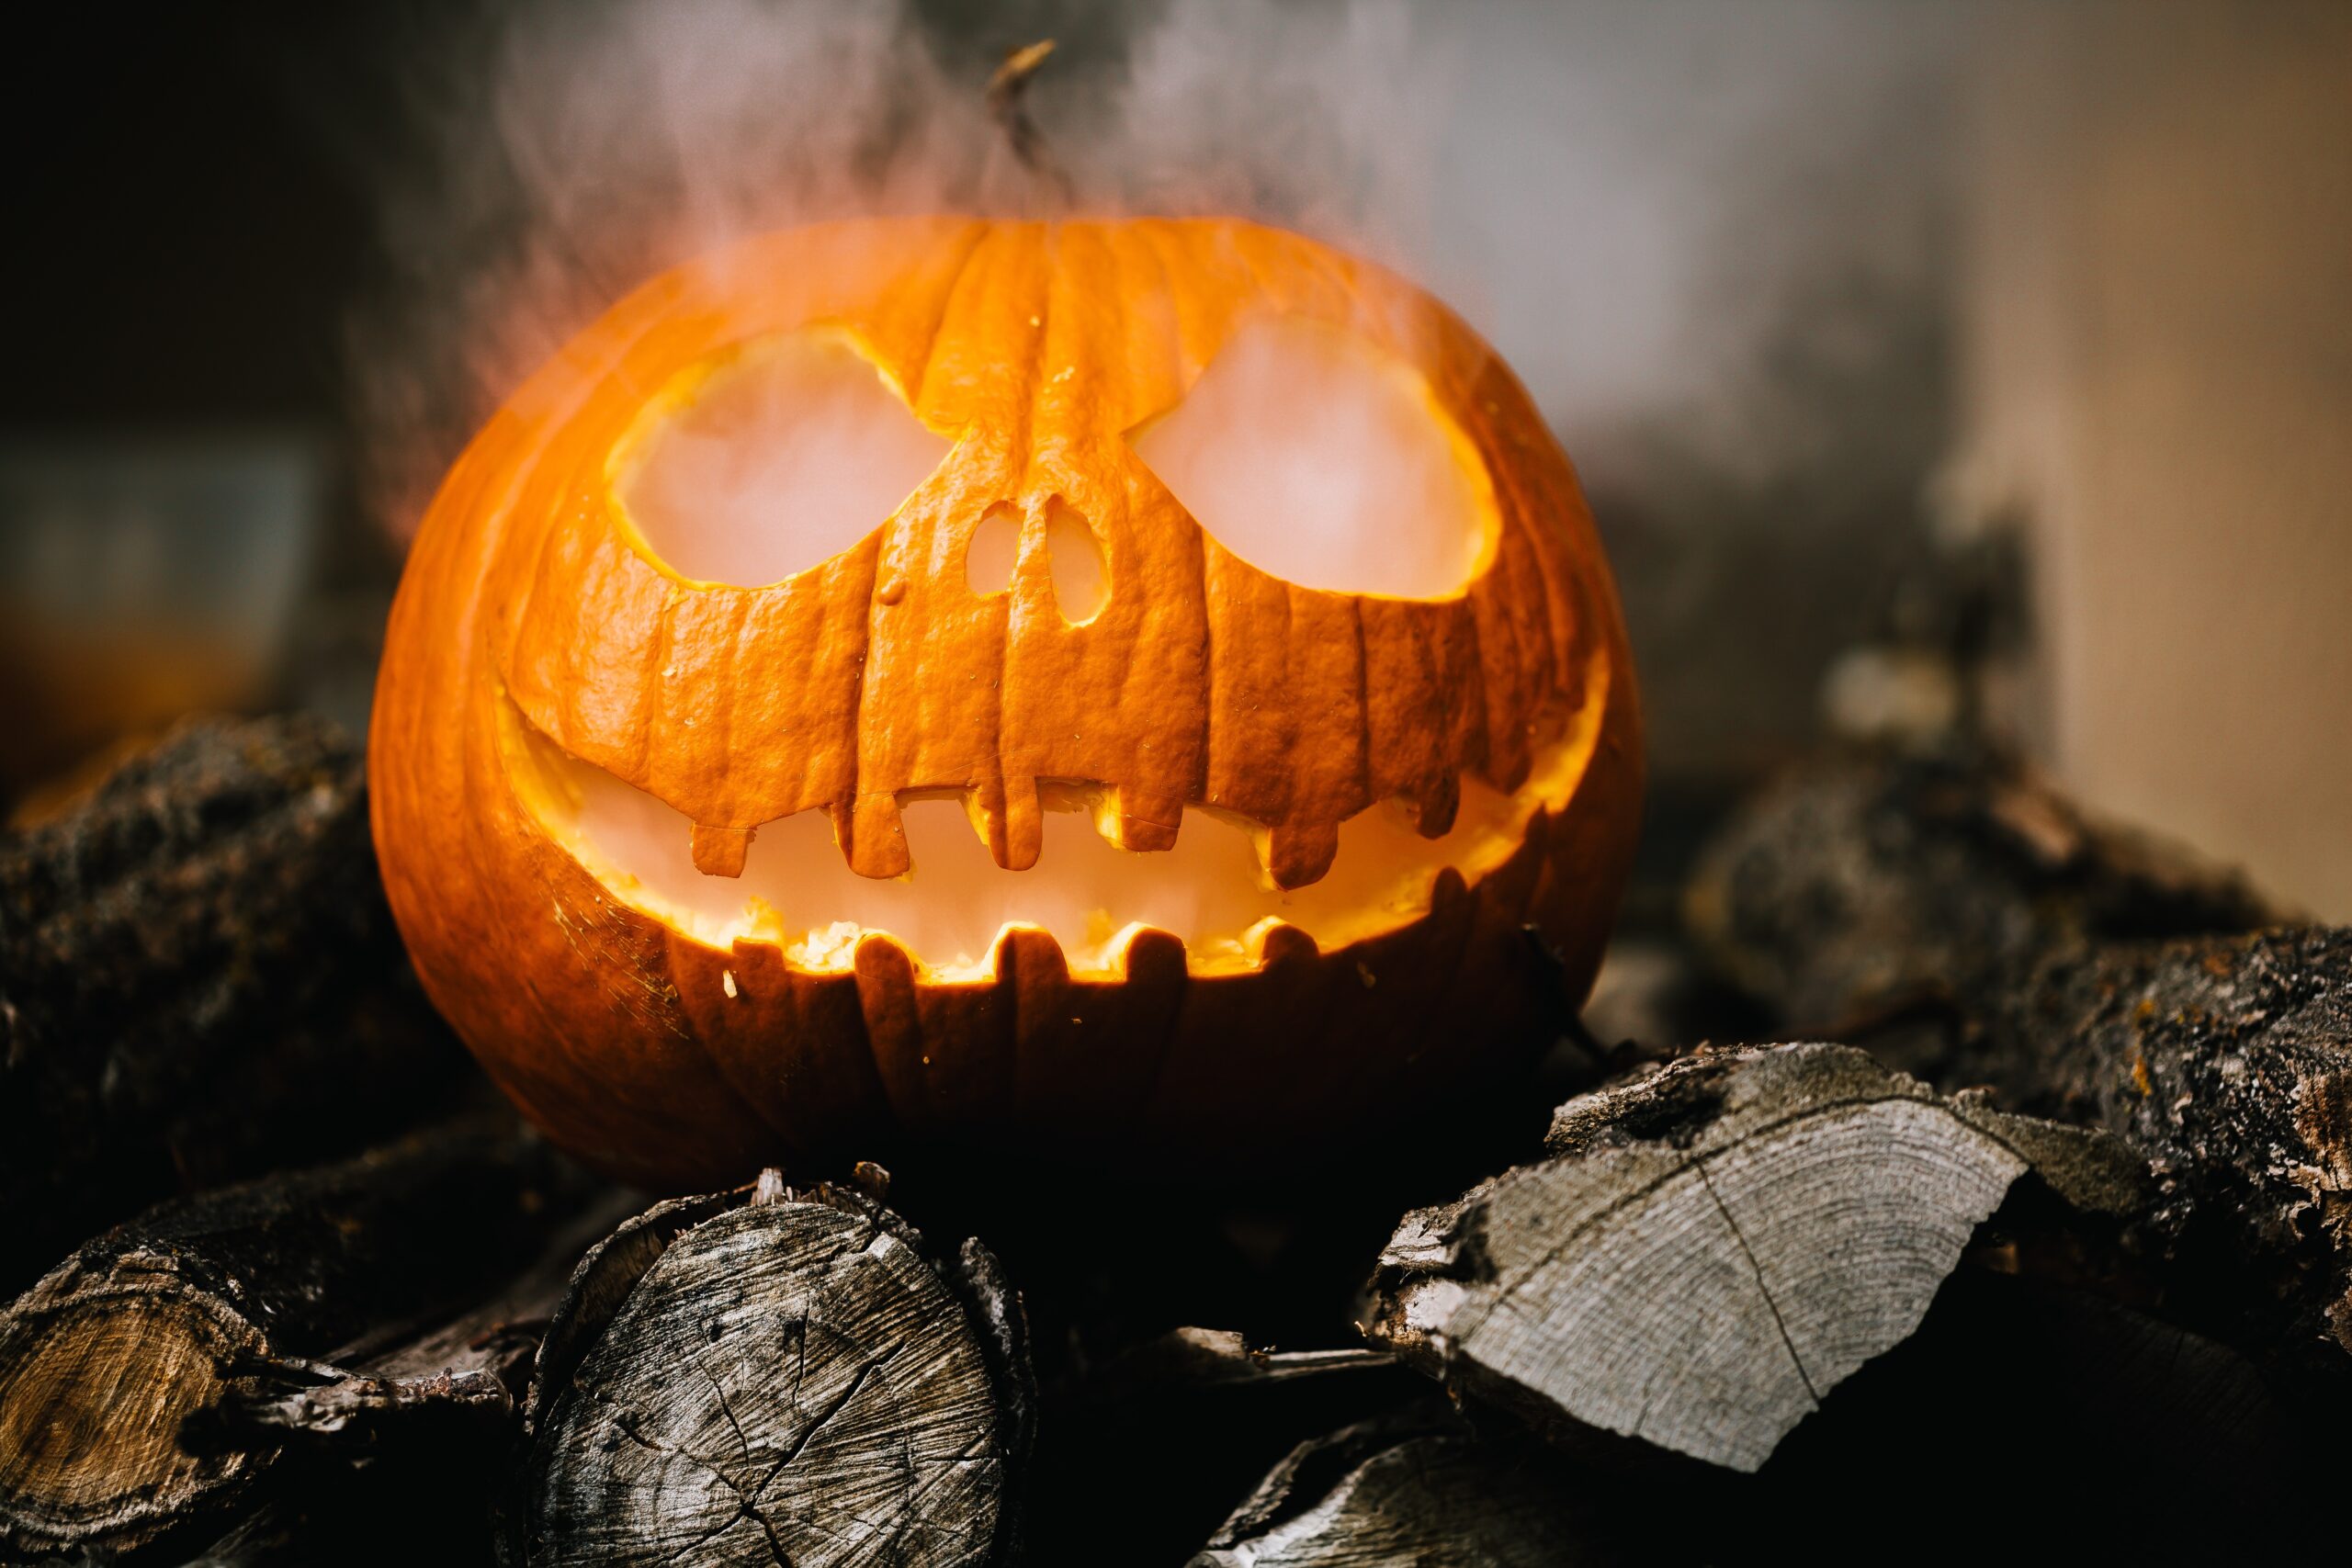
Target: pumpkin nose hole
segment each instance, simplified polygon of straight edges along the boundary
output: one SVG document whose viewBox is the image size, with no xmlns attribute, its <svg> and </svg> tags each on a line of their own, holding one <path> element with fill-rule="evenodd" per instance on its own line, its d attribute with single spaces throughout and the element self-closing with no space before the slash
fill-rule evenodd
<svg viewBox="0 0 2352 1568">
<path fill-rule="evenodd" d="M 1100 541 L 1083 516 L 1058 495 L 1049 498 L 1046 510 L 1046 531 L 1052 584 L 1057 603 L 1065 619 L 1076 625 L 1091 621 L 1100 610 L 1108 596 L 1107 567 Z"/>
<path fill-rule="evenodd" d="M 965 563 L 967 583 L 974 593 L 984 596 L 1005 592 L 1012 581 L 1017 560 L 1021 529 L 1021 517 L 1009 502 L 1000 502 L 990 506 L 975 527 L 967 545 Z"/>
</svg>

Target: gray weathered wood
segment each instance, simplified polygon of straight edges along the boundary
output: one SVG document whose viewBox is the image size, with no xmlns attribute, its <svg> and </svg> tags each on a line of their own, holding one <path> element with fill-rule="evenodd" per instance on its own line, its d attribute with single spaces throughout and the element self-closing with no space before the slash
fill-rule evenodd
<svg viewBox="0 0 2352 1568">
<path fill-rule="evenodd" d="M 790 1562 L 797 1565 L 978 1563 L 1006 1560 L 1015 1535 L 1014 1491 L 1026 1448 L 1031 1394 L 1016 1300 L 976 1242 L 947 1261 L 927 1256 L 920 1235 L 864 1197 L 825 1190 L 802 1194 L 764 1180 L 755 1193 L 669 1202 L 639 1218 L 584 1260 L 544 1346 L 530 1401 L 530 1439 L 503 1534 L 509 1559 L 532 1564 Z"/>
<path fill-rule="evenodd" d="M 1277 1465 L 1193 1560 L 1190 1568 L 1378 1568 L 1408 1563 L 1419 1568 L 1544 1568 L 1625 1560 L 1589 1495 L 1534 1456 L 1505 1445 L 1480 1442 L 1457 1421 L 1439 1416 L 1406 1416 L 1358 1424 L 1302 1444 Z"/>
<path fill-rule="evenodd" d="M 1493 1401 L 1562 1436 L 1606 1431 L 1736 1470 L 1754 1471 L 1837 1383 L 1913 1332 L 1975 1230 L 2029 1170 L 2080 1209 L 2125 1213 L 2140 1202 L 2140 1168 L 2111 1139 L 2000 1113 L 1968 1100 L 1946 1100 L 1847 1047 L 1799 1045 L 1702 1053 L 1561 1107 L 1546 1143 L 1554 1157 L 1494 1178 L 1453 1204 L 1408 1214 L 1381 1258 L 1369 1335 L 1466 1394 Z"/>
<path fill-rule="evenodd" d="M 2240 934 L 2278 916 L 2239 880 L 2085 816 L 2049 786 L 1997 759 L 1827 757 L 1785 780 L 1738 814 L 1704 857 L 1690 897 L 1694 930 L 1709 957 L 1792 1029 L 1838 1031 L 1949 1089 L 1988 1085 L 2006 1108 L 2100 1126 L 2130 1142 L 2159 1175 L 2145 1264 L 2165 1315 L 2240 1349 L 2285 1381 L 2352 1376 L 2352 928 L 2295 924 Z"/>
</svg>

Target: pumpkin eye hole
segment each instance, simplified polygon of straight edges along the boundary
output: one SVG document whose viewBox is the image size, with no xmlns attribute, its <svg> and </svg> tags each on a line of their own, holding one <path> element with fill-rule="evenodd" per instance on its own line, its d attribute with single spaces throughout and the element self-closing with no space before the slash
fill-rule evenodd
<svg viewBox="0 0 2352 1568">
<path fill-rule="evenodd" d="M 752 587 L 776 582 L 842 553 L 883 524 L 937 468 L 952 444 L 922 425 L 882 373 L 839 332 L 808 331 L 760 341 L 719 362 L 695 367 L 652 401 L 658 412 L 623 446 L 616 493 L 649 554 L 688 581 Z"/>
<path fill-rule="evenodd" d="M 1230 552 L 1272 576 L 1301 586 L 1347 593 L 1416 599 L 1456 597 L 1486 566 L 1498 528 L 1490 479 L 1474 446 L 1440 404 L 1419 370 L 1354 334 L 1299 317 L 1274 317 L 1243 325 L 1207 367 L 1181 404 L 1130 435 L 1132 447 L 1205 530 Z"/>
</svg>

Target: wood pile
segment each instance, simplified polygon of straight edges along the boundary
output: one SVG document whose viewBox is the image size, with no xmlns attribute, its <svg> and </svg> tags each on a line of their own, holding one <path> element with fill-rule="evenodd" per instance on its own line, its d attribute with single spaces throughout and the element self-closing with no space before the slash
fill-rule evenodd
<svg viewBox="0 0 2352 1568">
<path fill-rule="evenodd" d="M 0 1026 L 6 1047 L 0 1162 L 16 1302 L 0 1314 L 0 1561 L 34 1562 L 930 1563 L 1467 1564 L 1714 1561 L 1782 1553 L 2248 1553 L 2332 1540 L 2352 1379 L 2352 930 L 2285 923 L 2243 886 L 2093 822 L 2016 767 L 1983 755 L 1826 757 L 1761 795 L 1724 827 L 1692 881 L 1689 939 L 1648 933 L 1640 997 L 1611 993 L 1635 1039 L 1566 1043 L 1540 1077 L 1425 1112 L 1351 1157 L 1204 1190 L 1038 1158 L 760 1173 L 736 1190 L 656 1201 L 587 1176 L 482 1093 L 408 976 L 375 886 L 358 761 L 331 732 L 292 720 L 191 724 L 53 822 L 0 840 Z M 1679 1039 L 1676 999 L 1702 992 L 1710 1016 L 1758 1019 L 1754 1043 Z"/>
</svg>

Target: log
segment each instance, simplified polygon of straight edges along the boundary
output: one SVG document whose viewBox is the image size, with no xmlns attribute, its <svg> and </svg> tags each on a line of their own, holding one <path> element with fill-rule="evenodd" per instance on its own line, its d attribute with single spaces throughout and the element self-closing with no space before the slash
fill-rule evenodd
<svg viewBox="0 0 2352 1568">
<path fill-rule="evenodd" d="M 1635 1559 L 1589 1483 L 1579 1484 L 1538 1453 L 1478 1438 L 1449 1413 L 1421 1411 L 1358 1423 L 1299 1445 L 1281 1461 L 1193 1559 L 1189 1568 L 1374 1568 L 1381 1564 L 1411 1563 L 1429 1568 L 1555 1568 L 1557 1564 Z"/>
<path fill-rule="evenodd" d="M 1020 1305 L 988 1250 L 969 1239 L 951 1257 L 931 1255 L 922 1235 L 870 1195 L 827 1186 L 794 1191 L 771 1171 L 747 1192 L 667 1201 L 630 1223 L 584 1259 L 543 1344 L 526 1409 L 527 1445 L 506 1506 L 501 1550 L 512 1563 L 933 1564 L 1010 1562 L 1018 1551 L 1020 1488 L 1034 1423 L 1035 1396 Z"/>
<path fill-rule="evenodd" d="M 466 1074 L 463 1052 L 424 1001 L 388 912 L 370 845 L 363 761 L 356 748 L 326 722 L 299 716 L 257 720 L 193 719 L 120 767 L 61 818 L 0 840 L 0 1210 L 10 1216 L 0 1247 L 0 1289 L 13 1292 L 83 1238 L 167 1195 L 348 1154 L 449 1106 Z"/>
<path fill-rule="evenodd" d="M 1097 1365 L 1067 1368 L 1047 1385 L 1026 1543 L 1037 1562 L 1098 1561 L 1114 1540 L 1122 1562 L 1176 1562 L 1188 1557 L 1281 1457 L 1305 1440 L 1430 1396 L 1427 1381 L 1384 1353 L 1360 1346 L 1295 1350 L 1253 1347 L 1238 1332 L 1184 1327 L 1161 1335 Z M 1349 1294 L 1361 1277 L 1313 1296 L 1317 1316 L 1344 1335 Z"/>
<path fill-rule="evenodd" d="M 82 1247 L 0 1314 L 0 1548 L 16 1553 L 109 1554 L 221 1529 L 239 1510 L 264 1506 L 279 1460 L 314 1438 L 381 1448 L 390 1428 L 503 1433 L 507 1401 L 492 1368 L 503 1346 L 485 1339 L 474 1362 L 445 1366 L 440 1386 L 412 1359 L 431 1331 L 480 1302 L 545 1245 L 551 1222 L 577 1210 L 594 1188 L 577 1171 L 502 1114 L 445 1125 L 351 1160 L 168 1201 Z M 373 1370 L 363 1375 L 320 1360 L 331 1353 Z"/>
<path fill-rule="evenodd" d="M 1977 759 L 1829 760 L 1800 773 L 1744 811 L 1705 856 L 1690 898 L 1694 933 L 1715 962 L 1792 1028 L 1831 1027 L 1951 1091 L 1988 1085 L 2007 1109 L 2101 1127 L 2125 1140 L 2158 1176 L 2148 1259 L 2164 1315 L 2244 1352 L 2288 1385 L 2352 1371 L 2352 930 L 2306 924 L 2241 934 L 2278 914 L 2241 883 L 2121 831 L 2091 824 L 2063 797 L 2010 765 Z M 1900 1027 L 1897 1016 L 1924 1000 L 1932 1015 L 1922 1027 Z"/>
<path fill-rule="evenodd" d="M 2046 951 L 2090 943 L 2242 931 L 2275 922 L 2282 914 L 2237 876 L 2163 841 L 2092 818 L 2018 761 L 1978 748 L 1926 754 L 1835 751 L 1792 771 L 1736 812 L 1700 854 L 1685 896 L 1686 927 L 1713 969 L 1771 1009 L 1782 1027 L 1806 1038 L 1853 1038 L 1906 1015 L 1966 1016 L 1977 999 L 2000 990 Z"/>
<path fill-rule="evenodd" d="M 2247 936 L 2117 945 L 2051 954 L 1991 998 L 1954 1055 L 1952 1076 L 1991 1084 L 2006 1102 L 2109 1129 L 2149 1161 L 2157 1193 L 2150 1216 L 2165 1315 L 2246 1352 L 2287 1385 L 2336 1401 L 2352 1373 L 2352 927 L 2290 927 Z"/>
<path fill-rule="evenodd" d="M 2117 1228 L 2143 1203 L 2143 1172 L 2110 1137 L 1995 1111 L 1973 1099 L 1945 1099 L 1848 1047 L 1794 1045 L 1703 1051 L 1560 1107 L 1546 1142 L 1551 1157 L 1485 1182 L 1453 1203 L 1408 1214 L 1380 1258 L 1367 1335 L 1466 1397 L 1512 1412 L 1557 1442 L 1582 1450 L 1634 1445 L 1752 1472 L 1845 1378 L 1913 1334 L 1979 1227 L 2023 1180 L 2093 1228 Z"/>
</svg>

